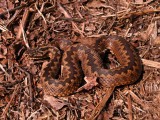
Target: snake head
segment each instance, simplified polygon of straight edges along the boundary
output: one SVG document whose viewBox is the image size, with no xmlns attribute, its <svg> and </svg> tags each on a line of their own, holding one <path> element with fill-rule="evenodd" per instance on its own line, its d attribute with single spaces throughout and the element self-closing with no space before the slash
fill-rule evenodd
<svg viewBox="0 0 160 120">
<path fill-rule="evenodd" d="M 58 44 L 59 42 L 59 47 L 61 50 L 65 50 L 69 48 L 67 47 L 70 47 L 73 43 L 71 41 L 67 40 L 59 40 Z"/>
<path fill-rule="evenodd" d="M 64 51 L 73 44 L 73 42 L 69 40 L 63 40 L 65 39 L 59 40 L 61 39 L 54 39 L 56 40 L 52 41 L 51 45 L 56 47 L 63 51 Z"/>
<path fill-rule="evenodd" d="M 33 60 L 37 60 L 35 61 L 46 59 L 50 59 L 54 57 L 56 53 L 57 54 L 60 54 L 60 52 L 58 48 L 53 46 L 44 46 L 39 48 L 33 49 L 31 49 L 27 50 L 26 54 Z"/>
</svg>

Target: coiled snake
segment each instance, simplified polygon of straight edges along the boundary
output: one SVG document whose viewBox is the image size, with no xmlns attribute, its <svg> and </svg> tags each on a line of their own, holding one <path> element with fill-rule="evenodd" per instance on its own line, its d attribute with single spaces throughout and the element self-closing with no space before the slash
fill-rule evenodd
<svg viewBox="0 0 160 120">
<path fill-rule="evenodd" d="M 56 43 L 56 47 L 50 48 L 48 54 L 50 58 L 50 61 L 47 61 L 43 63 L 41 73 L 41 80 L 43 89 L 45 94 L 47 94 L 55 96 L 66 96 L 71 94 L 75 92 L 80 86 L 82 80 L 83 72 L 85 76 L 94 76 L 100 78 L 99 81 L 103 86 L 109 87 L 113 87 L 123 85 L 130 84 L 136 81 L 139 77 L 141 73 L 142 69 L 142 64 L 139 56 L 132 45 L 122 38 L 120 37 L 115 36 L 111 36 L 109 37 L 104 37 L 100 38 L 93 43 L 95 44 L 92 44 L 92 48 L 89 46 L 79 43 L 73 44 L 70 42 L 66 40 L 62 40 L 58 42 L 58 47 Z M 112 69 L 104 69 L 99 55 L 101 52 L 107 50 L 105 49 L 110 49 L 115 55 L 120 65 L 119 67 Z M 59 79 L 57 74 L 60 70 L 60 66 L 61 68 L 61 74 Z M 64 51 L 62 56 L 61 57 L 61 52 L 60 50 Z"/>
</svg>

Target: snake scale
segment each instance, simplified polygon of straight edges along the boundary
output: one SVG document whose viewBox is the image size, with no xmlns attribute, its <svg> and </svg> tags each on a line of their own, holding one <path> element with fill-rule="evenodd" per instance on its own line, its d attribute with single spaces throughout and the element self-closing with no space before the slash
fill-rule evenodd
<svg viewBox="0 0 160 120">
<path fill-rule="evenodd" d="M 43 89 L 45 94 L 51 95 L 54 96 L 66 96 L 74 93 L 80 86 L 83 79 L 82 77 L 84 73 L 85 76 L 94 76 L 99 78 L 99 82 L 104 86 L 109 87 L 114 87 L 133 83 L 134 82 L 140 77 L 142 70 L 142 65 L 141 60 L 139 56 L 132 45 L 128 42 L 122 38 L 118 36 L 105 36 L 98 39 L 90 46 L 80 43 L 75 43 L 75 44 L 67 40 L 62 40 L 58 41 L 58 44 L 57 44 L 48 50 L 48 54 L 50 58 L 50 60 L 43 63 L 41 71 L 41 80 Z M 99 54 L 103 52 L 108 49 L 113 52 L 118 61 L 120 65 L 120 66 L 117 67 L 112 69 L 104 69 L 103 64 Z M 58 73 L 61 69 L 61 73 L 59 76 Z M 62 52 L 63 50 L 63 54 L 62 56 Z"/>
</svg>

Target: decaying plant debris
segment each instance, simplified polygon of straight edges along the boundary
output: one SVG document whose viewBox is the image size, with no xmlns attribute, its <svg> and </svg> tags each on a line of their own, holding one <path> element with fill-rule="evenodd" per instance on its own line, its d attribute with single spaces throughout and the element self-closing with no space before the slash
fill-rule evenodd
<svg viewBox="0 0 160 120">
<path fill-rule="evenodd" d="M 132 85 L 117 87 L 97 118 L 99 120 L 105 120 L 109 119 L 114 120 L 123 120 L 127 119 L 132 120 L 142 119 L 147 120 L 158 120 L 160 117 L 160 0 L 115 0 L 111 1 L 105 0 L 49 0 L 45 1 L 41 0 L 28 0 L 27 2 L 24 0 L 1 0 L 0 3 L 0 97 L 0 107 L 1 119 L 37 119 L 49 119 L 53 120 L 64 119 L 72 120 L 83 119 L 88 119 L 95 107 L 102 99 L 104 92 L 100 86 L 92 88 L 92 90 L 80 92 L 68 97 L 60 98 L 56 98 L 49 96 L 43 95 L 41 86 L 39 82 L 39 74 L 43 60 L 39 61 L 35 61 L 28 56 L 27 51 L 30 49 L 34 49 L 50 45 L 56 39 L 66 39 L 74 41 L 87 40 L 105 35 L 119 35 L 125 38 L 138 49 L 144 65 L 143 73 L 139 81 Z M 111 56 L 111 63 L 115 61 Z"/>
</svg>

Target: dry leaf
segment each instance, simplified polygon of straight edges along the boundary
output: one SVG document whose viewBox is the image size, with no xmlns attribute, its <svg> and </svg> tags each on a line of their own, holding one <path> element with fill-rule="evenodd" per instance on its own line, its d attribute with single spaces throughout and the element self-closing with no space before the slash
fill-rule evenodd
<svg viewBox="0 0 160 120">
<path fill-rule="evenodd" d="M 110 8 L 114 10 L 116 9 L 112 8 L 114 7 L 108 6 L 104 3 L 100 2 L 102 1 L 97 0 L 93 0 L 93 1 L 88 3 L 87 6 L 87 7 L 94 8 L 98 8 L 102 7 L 106 8 Z"/>
<path fill-rule="evenodd" d="M 151 23 L 148 27 L 146 31 L 142 32 L 139 34 L 141 38 L 145 41 L 149 38 L 152 33 L 154 29 L 155 25 L 154 23 Z"/>
<path fill-rule="evenodd" d="M 135 3 L 138 4 L 143 4 L 143 0 L 135 0 Z"/>
<path fill-rule="evenodd" d="M 160 45 L 160 36 L 157 36 L 155 40 L 154 41 L 154 45 Z"/>
<path fill-rule="evenodd" d="M 4 12 L 5 8 L 7 8 L 7 5 L 6 0 L 0 0 L 0 13 Z"/>
<path fill-rule="evenodd" d="M 86 82 L 86 84 L 81 87 L 77 90 L 77 92 L 82 91 L 84 89 L 89 90 L 93 88 L 94 86 L 98 85 L 97 80 L 96 82 L 97 77 L 85 77 L 84 79 Z"/>
<path fill-rule="evenodd" d="M 65 4 L 69 3 L 69 0 L 60 0 L 61 2 L 61 4 Z"/>
<path fill-rule="evenodd" d="M 0 55 L 0 59 L 3 59 L 7 57 L 1 54 Z"/>
<path fill-rule="evenodd" d="M 6 55 L 7 54 L 7 50 L 6 46 L 5 46 L 1 44 L 0 47 L 0 54 L 3 53 L 1 54 Z"/>
<path fill-rule="evenodd" d="M 52 96 L 46 95 L 44 95 L 44 100 L 45 100 L 54 108 L 52 109 L 58 110 L 62 108 L 63 106 L 68 105 L 68 103 L 63 101 L 63 100 L 58 99 Z"/>
</svg>

